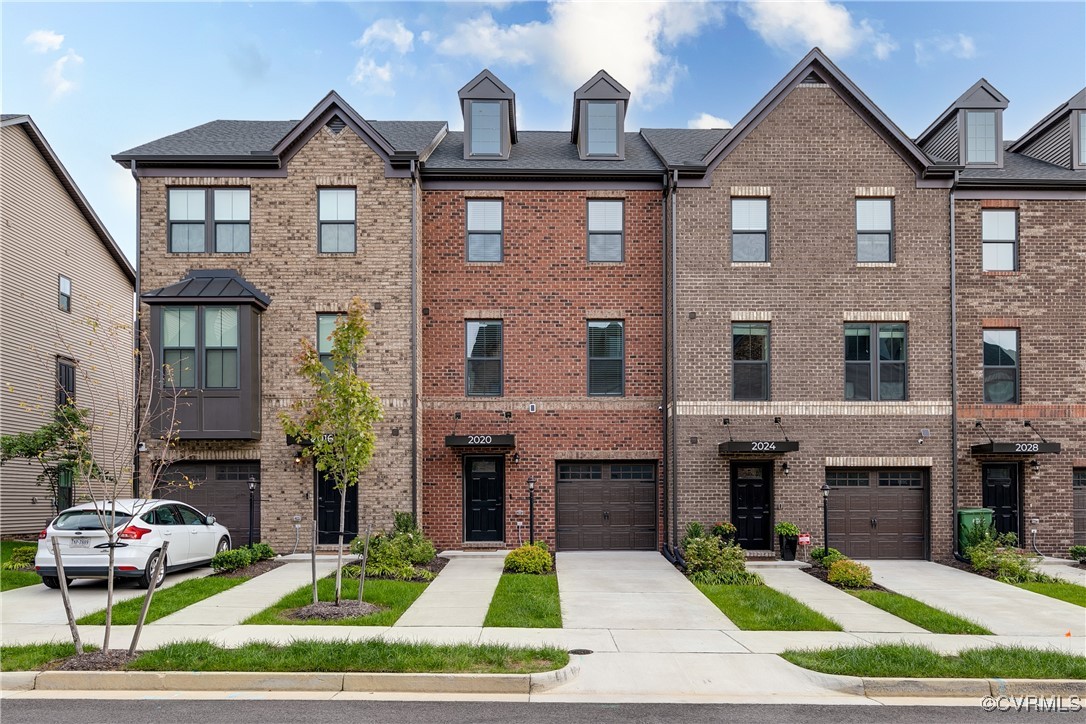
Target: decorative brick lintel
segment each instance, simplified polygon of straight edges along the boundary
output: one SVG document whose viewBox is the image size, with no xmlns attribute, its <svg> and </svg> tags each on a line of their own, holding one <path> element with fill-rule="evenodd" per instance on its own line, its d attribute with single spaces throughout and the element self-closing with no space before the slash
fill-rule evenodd
<svg viewBox="0 0 1086 724">
<path fill-rule="evenodd" d="M 770 402 L 730 402 L 693 401 L 678 403 L 678 415 L 685 416 L 762 415 L 787 416 L 815 416 L 819 415 L 834 416 L 895 416 L 910 415 L 933 416 L 950 416 L 952 407 L 951 401 L 918 401 L 896 402 L 822 402 L 818 401 Z"/>
<path fill-rule="evenodd" d="M 731 262 L 731 267 L 736 268 L 769 268 L 773 265 L 769 262 Z"/>
<path fill-rule="evenodd" d="M 626 190 L 613 190 L 591 189 L 585 192 L 585 196 L 588 198 L 603 198 L 622 199 L 626 198 L 627 194 Z"/>
<path fill-rule="evenodd" d="M 554 452 L 553 456 L 555 460 L 632 460 L 636 459 L 655 460 L 661 456 L 661 451 L 635 450 L 623 450 L 559 450 Z"/>
<path fill-rule="evenodd" d="M 732 186 L 730 189 L 730 195 L 733 197 L 769 197 L 773 194 L 770 186 Z"/>
<path fill-rule="evenodd" d="M 910 311 L 846 311 L 842 319 L 847 322 L 870 322 L 899 321 L 906 322 L 910 320 Z"/>
<path fill-rule="evenodd" d="M 1086 419 L 1086 404 L 1027 404 L 1025 405 L 959 405 L 958 412 L 960 420 L 975 419 L 1004 420 L 1008 419 L 1017 420 L 1034 419 L 1038 420 L 1049 419 Z"/>
<path fill-rule="evenodd" d="M 830 467 L 933 467 L 933 457 L 862 457 L 856 456 L 854 457 L 825 457 L 825 466 Z"/>
<path fill-rule="evenodd" d="M 738 322 L 773 321 L 773 311 L 731 311 L 731 321 Z"/>
<path fill-rule="evenodd" d="M 856 187 L 855 194 L 858 197 L 875 197 L 879 198 L 892 197 L 896 196 L 896 191 L 895 187 Z"/>
<path fill-rule="evenodd" d="M 481 399 L 449 398 L 431 398 L 421 400 L 420 407 L 424 410 L 453 411 L 511 411 L 515 413 L 514 420 L 518 417 L 558 410 L 579 411 L 658 410 L 662 402 L 661 398 L 626 398 L 586 397 L 552 398 L 543 397 L 513 398 L 508 397 Z M 528 413 L 528 406 L 531 402 L 537 405 L 537 413 Z"/>
<path fill-rule="evenodd" d="M 585 318 L 591 320 L 602 320 L 625 319 L 626 315 L 626 312 L 622 310 L 590 310 L 585 311 Z"/>
<path fill-rule="evenodd" d="M 999 317 L 985 317 L 981 319 L 981 326 L 987 328 L 1021 328 L 1021 318 Z"/>
<path fill-rule="evenodd" d="M 895 262 L 856 262 L 856 268 L 897 268 L 897 263 Z"/>
<path fill-rule="evenodd" d="M 480 189 L 478 190 L 469 190 L 461 192 L 464 198 L 505 198 L 505 190 L 485 189 Z"/>
<path fill-rule="evenodd" d="M 1015 209 L 1019 208 L 1019 201 L 1016 199 L 985 199 L 980 201 L 981 208 L 1008 208 Z"/>
<path fill-rule="evenodd" d="M 463 313 L 464 319 L 504 319 L 504 312 L 500 309 L 483 309 L 481 310 L 465 310 Z"/>
</svg>

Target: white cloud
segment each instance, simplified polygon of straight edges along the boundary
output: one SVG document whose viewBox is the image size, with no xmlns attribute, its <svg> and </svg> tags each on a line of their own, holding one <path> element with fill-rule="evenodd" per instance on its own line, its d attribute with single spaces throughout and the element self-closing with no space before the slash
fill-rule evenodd
<svg viewBox="0 0 1086 724">
<path fill-rule="evenodd" d="M 65 75 L 69 70 L 82 64 L 85 60 L 69 48 L 66 53 L 49 66 L 45 74 L 45 81 L 50 90 L 54 100 L 58 99 L 75 89 L 76 84 Z"/>
<path fill-rule="evenodd" d="M 724 21 L 722 5 L 708 2 L 570 3 L 552 1 L 548 5 L 549 20 L 499 25 L 488 11 L 459 24 L 437 44 L 438 52 L 450 56 L 468 58 L 486 65 L 500 64 L 537 66 L 546 72 L 539 80 L 543 92 L 558 101 L 563 98 L 603 67 L 631 91 L 633 103 L 648 106 L 669 96 L 676 80 L 685 69 L 668 51 L 679 42 L 698 35 L 706 26 Z"/>
<path fill-rule="evenodd" d="M 43 53 L 59 50 L 64 40 L 64 35 L 59 34 L 51 30 L 35 30 L 25 37 L 24 43 L 31 46 L 33 51 L 39 53 Z"/>
<path fill-rule="evenodd" d="M 362 57 L 358 61 L 349 79 L 352 84 L 362 86 L 365 92 L 377 95 L 394 95 L 394 90 L 392 86 L 393 73 L 390 63 L 378 64 L 370 57 Z"/>
<path fill-rule="evenodd" d="M 366 29 L 358 40 L 354 41 L 354 45 L 361 48 L 392 49 L 401 54 L 405 54 L 413 49 L 414 34 L 403 25 L 402 21 L 385 18 L 376 21 Z"/>
<path fill-rule="evenodd" d="M 786 2 L 748 2 L 739 4 L 739 13 L 749 27 L 760 35 L 767 44 L 785 50 L 804 50 L 816 45 L 830 56 L 846 56 L 867 45 L 878 59 L 885 60 L 898 46 L 891 36 L 866 19 L 856 22 L 849 11 L 842 5 L 823 0 L 794 0 Z"/>
<path fill-rule="evenodd" d="M 425 30 L 419 33 L 419 39 L 422 43 L 427 44 L 431 43 L 434 37 L 432 32 L 428 30 Z"/>
<path fill-rule="evenodd" d="M 704 112 L 693 118 L 687 122 L 687 128 L 694 129 L 730 129 L 733 125 L 730 121 Z"/>
<path fill-rule="evenodd" d="M 918 65 L 925 65 L 931 63 L 937 55 L 947 55 L 960 59 L 973 59 L 976 55 L 976 46 L 973 37 L 961 33 L 954 35 L 943 35 L 914 41 L 915 60 Z"/>
</svg>

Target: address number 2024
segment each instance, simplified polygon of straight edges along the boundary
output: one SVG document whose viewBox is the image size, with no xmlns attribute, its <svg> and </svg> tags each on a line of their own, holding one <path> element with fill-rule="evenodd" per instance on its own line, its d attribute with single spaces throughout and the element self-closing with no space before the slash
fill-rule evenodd
<svg viewBox="0 0 1086 724">
<path fill-rule="evenodd" d="M 492 441 L 492 437 L 488 435 L 475 435 L 471 436 L 468 436 L 468 445 L 489 445 Z"/>
<path fill-rule="evenodd" d="M 754 441 L 752 444 L 752 451 L 771 451 L 776 449 L 776 443 L 768 441 Z"/>
<path fill-rule="evenodd" d="M 1015 452 L 1039 452 L 1039 443 L 1015 443 Z"/>
</svg>

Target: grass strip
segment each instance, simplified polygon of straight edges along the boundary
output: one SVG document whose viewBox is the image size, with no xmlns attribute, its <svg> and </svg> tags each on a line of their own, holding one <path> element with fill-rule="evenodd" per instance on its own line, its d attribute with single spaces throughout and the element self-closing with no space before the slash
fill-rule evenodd
<svg viewBox="0 0 1086 724">
<path fill-rule="evenodd" d="M 0 671 L 28 671 L 41 669 L 47 664 L 56 660 L 69 657 L 75 654 L 75 648 L 73 643 L 44 643 L 13 646 L 6 646 L 0 647 Z M 84 650 L 88 652 L 97 651 L 97 647 L 85 645 Z"/>
<path fill-rule="evenodd" d="M 483 626 L 492 627 L 562 628 L 562 623 L 557 576 L 553 574 L 541 575 L 518 573 L 505 573 L 501 577 L 491 602 Z"/>
<path fill-rule="evenodd" d="M 1027 583 L 1015 584 L 1017 587 L 1047 596 L 1079 606 L 1086 607 L 1086 586 L 1079 585 L 1069 582 L 1057 582 L 1053 583 Z"/>
<path fill-rule="evenodd" d="M 41 579 L 35 571 L 21 571 L 5 570 L 0 567 L 0 592 L 41 583 Z M 0 564 L 5 563 L 9 560 L 15 548 L 24 547 L 36 548 L 36 544 L 17 541 L 0 541 Z"/>
<path fill-rule="evenodd" d="M 720 610 L 742 630 L 816 631 L 842 631 L 840 625 L 789 596 L 765 585 L 715 585 L 695 584 Z"/>
<path fill-rule="evenodd" d="M 846 592 L 880 609 L 933 633 L 950 634 L 992 635 L 991 631 L 975 623 L 903 595 L 887 591 L 867 590 L 847 590 Z"/>
<path fill-rule="evenodd" d="M 1019 647 L 1004 647 L 962 650 L 957 656 L 941 655 L 925 647 L 909 644 L 882 644 L 872 646 L 810 650 L 789 650 L 780 654 L 783 658 L 801 667 L 829 674 L 876 677 L 937 678 L 1013 678 L 1036 679 L 1086 679 L 1086 657 L 1056 651 Z"/>
<path fill-rule="evenodd" d="M 250 579 L 247 578 L 228 578 L 213 576 L 186 580 L 168 588 L 164 588 L 155 592 L 146 622 L 150 623 L 212 596 L 232 588 Z M 114 604 L 112 623 L 118 625 L 135 625 L 144 602 L 143 595 Z M 81 625 L 105 625 L 105 609 L 84 616 L 76 622 Z"/>
<path fill-rule="evenodd" d="M 366 580 L 363 600 L 375 605 L 382 606 L 385 610 L 366 616 L 325 620 L 318 619 L 302 620 L 292 619 L 285 616 L 288 611 L 308 605 L 313 601 L 311 585 L 304 586 L 287 595 L 268 608 L 246 619 L 242 624 L 281 625 L 320 625 L 387 626 L 392 625 L 425 589 L 428 584 L 423 582 L 380 580 Z M 334 602 L 334 579 L 326 578 L 318 581 L 318 597 L 320 601 Z M 344 579 L 342 595 L 343 600 L 357 600 L 358 580 Z"/>
<path fill-rule="evenodd" d="M 173 643 L 142 654 L 129 664 L 128 670 L 166 671 L 341 672 L 450 673 L 532 673 L 557 669 L 567 665 L 569 657 L 564 650 L 552 647 L 519 648 L 502 645 L 443 645 L 373 641 L 312 641 L 298 640 L 286 645 L 256 642 L 234 649 L 225 649 L 206 641 Z"/>
</svg>

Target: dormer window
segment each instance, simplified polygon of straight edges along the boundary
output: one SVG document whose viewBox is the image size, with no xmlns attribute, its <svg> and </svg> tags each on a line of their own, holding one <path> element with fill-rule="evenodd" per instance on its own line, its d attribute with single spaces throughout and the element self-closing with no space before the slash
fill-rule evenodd
<svg viewBox="0 0 1086 724">
<path fill-rule="evenodd" d="M 587 139 L 588 155 L 593 156 L 604 155 L 611 156 L 618 155 L 618 104 L 613 102 L 588 102 L 587 107 Z"/>
<path fill-rule="evenodd" d="M 507 160 L 517 139 L 515 120 L 515 94 L 488 70 L 484 70 L 459 91 L 464 121 L 464 159 Z"/>
<path fill-rule="evenodd" d="M 966 164 L 997 164 L 997 128 L 995 111 L 966 111 Z"/>
<path fill-rule="evenodd" d="M 581 160 L 624 160 L 624 119 L 630 96 L 630 92 L 602 69 L 575 92 L 571 141 L 577 145 L 578 155 Z"/>
<path fill-rule="evenodd" d="M 1078 159 L 1078 165 L 1082 166 L 1086 166 L 1086 112 L 1080 110 L 1077 114 Z"/>
<path fill-rule="evenodd" d="M 474 156 L 485 155 L 501 155 L 501 131 L 500 127 L 501 105 L 500 101 L 470 101 L 471 117 L 470 154 Z"/>
</svg>

